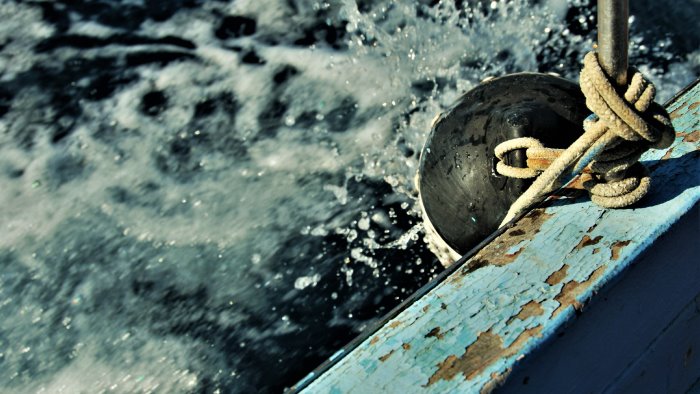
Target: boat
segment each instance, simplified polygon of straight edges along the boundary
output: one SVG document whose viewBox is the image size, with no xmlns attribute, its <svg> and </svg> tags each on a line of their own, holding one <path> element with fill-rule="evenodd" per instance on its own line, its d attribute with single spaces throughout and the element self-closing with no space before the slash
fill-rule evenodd
<svg viewBox="0 0 700 394">
<path fill-rule="evenodd" d="M 524 393 L 563 392 L 579 393 L 598 392 L 700 392 L 700 275 L 698 232 L 700 219 L 700 80 L 696 80 L 664 105 L 675 130 L 675 138 L 667 148 L 646 151 L 639 160 L 648 168 L 655 183 L 646 196 L 630 208 L 608 209 L 592 203 L 586 195 L 569 189 L 581 178 L 575 177 L 542 201 L 529 207 L 457 258 L 440 276 L 433 280 L 291 388 L 291 392 L 317 393 L 442 392 L 478 393 L 495 391 Z M 617 6 L 626 2 L 598 2 Z"/>
</svg>

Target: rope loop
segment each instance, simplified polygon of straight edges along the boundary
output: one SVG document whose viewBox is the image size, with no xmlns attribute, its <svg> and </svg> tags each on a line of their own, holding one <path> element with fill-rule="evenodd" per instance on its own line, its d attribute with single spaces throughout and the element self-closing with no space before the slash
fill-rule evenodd
<svg viewBox="0 0 700 394">
<path fill-rule="evenodd" d="M 662 149 L 669 147 L 675 139 L 675 134 L 668 114 L 663 107 L 654 102 L 656 91 L 654 85 L 637 70 L 631 67 L 627 75 L 632 75 L 623 95 L 619 93 L 600 65 L 596 52 L 590 52 L 585 56 L 580 78 L 580 87 L 586 99 L 586 106 L 595 114 L 584 121 L 584 134 L 565 150 L 547 149 L 535 138 L 517 138 L 498 145 L 494 153 L 498 159 L 497 170 L 501 174 L 520 178 L 537 177 L 528 190 L 516 200 L 502 224 L 506 223 L 527 207 L 538 201 L 554 189 L 567 169 L 572 168 L 575 175 L 585 170 L 591 173 L 583 183 L 584 188 L 588 190 L 593 202 L 607 208 L 619 208 L 628 206 L 638 201 L 648 192 L 651 182 L 649 171 L 638 161 L 642 154 L 651 147 Z M 506 165 L 503 161 L 505 154 L 517 149 L 527 149 L 528 168 L 519 168 Z M 531 168 L 536 161 L 531 159 L 539 155 L 548 157 L 552 164 L 545 168 Z"/>
<path fill-rule="evenodd" d="M 496 146 L 494 151 L 495 155 L 499 161 L 496 166 L 496 171 L 500 174 L 504 176 L 522 179 L 533 178 L 539 175 L 543 171 L 527 167 L 524 168 L 512 166 L 505 163 L 505 156 L 509 153 L 521 149 L 526 149 L 526 156 L 531 149 L 545 149 L 538 139 L 527 137 L 522 137 L 520 138 L 515 138 L 504 142 Z"/>
</svg>

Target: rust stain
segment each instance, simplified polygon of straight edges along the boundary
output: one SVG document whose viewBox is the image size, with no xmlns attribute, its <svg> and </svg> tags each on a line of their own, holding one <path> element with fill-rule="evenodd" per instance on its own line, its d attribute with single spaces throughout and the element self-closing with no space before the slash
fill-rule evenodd
<svg viewBox="0 0 700 394">
<path fill-rule="evenodd" d="M 405 350 L 409 350 L 411 349 L 411 345 L 408 343 L 404 343 L 403 342 L 402 347 Z"/>
<path fill-rule="evenodd" d="M 395 328 L 401 325 L 403 321 L 397 320 L 394 321 L 388 324 L 388 327 L 391 328 Z"/>
<path fill-rule="evenodd" d="M 379 361 L 382 362 L 384 362 L 392 356 L 395 351 L 396 350 L 391 350 L 390 352 L 384 355 L 379 357 Z"/>
<path fill-rule="evenodd" d="M 600 249 L 601 248 L 594 248 L 592 252 L 592 254 L 596 254 L 599 253 Z"/>
<path fill-rule="evenodd" d="M 449 356 L 437 365 L 438 369 L 429 379 L 426 385 L 427 387 L 441 380 L 451 380 L 459 374 L 462 374 L 466 380 L 472 379 L 481 373 L 490 365 L 497 360 L 502 358 L 509 357 L 517 353 L 527 341 L 534 337 L 541 335 L 542 325 L 537 326 L 523 331 L 510 346 L 503 348 L 503 342 L 501 337 L 489 331 L 483 332 L 478 336 L 475 342 L 465 348 L 465 352 L 459 357 L 452 355 Z"/>
<path fill-rule="evenodd" d="M 696 102 L 695 102 L 689 105 L 689 110 L 694 110 L 696 108 L 700 107 L 700 101 Z"/>
<path fill-rule="evenodd" d="M 569 266 L 568 264 L 564 264 L 560 269 L 554 272 L 547 278 L 545 282 L 551 286 L 553 286 L 561 282 L 566 277 Z"/>
<path fill-rule="evenodd" d="M 573 280 L 565 284 L 562 288 L 559 294 L 555 297 L 555 301 L 559 302 L 560 306 L 553 312 L 552 317 L 557 316 L 560 312 L 564 311 L 567 307 L 572 306 L 577 310 L 581 309 L 582 305 L 576 298 L 581 294 L 599 278 L 605 271 L 607 267 L 604 265 L 599 267 L 594 271 L 591 274 L 585 281 L 581 282 Z"/>
<path fill-rule="evenodd" d="M 507 234 L 510 236 L 520 236 L 525 234 L 524 230 L 520 229 L 516 229 L 511 231 Z"/>
<path fill-rule="evenodd" d="M 371 339 L 369 344 L 372 345 L 376 344 L 380 339 L 380 337 L 378 336 L 376 336 Z"/>
<path fill-rule="evenodd" d="M 617 260 L 620 256 L 620 251 L 625 247 L 630 244 L 631 240 L 628 240 L 624 241 L 620 241 L 616 242 L 611 245 L 611 259 L 613 260 Z"/>
<path fill-rule="evenodd" d="M 425 305 L 422 309 L 422 310 L 424 313 L 428 312 L 428 311 L 430 308 L 430 304 Z"/>
<path fill-rule="evenodd" d="M 441 330 L 440 327 L 434 327 L 431 331 L 424 336 L 425 338 L 434 337 L 439 340 L 443 339 L 444 338 L 444 334 L 440 333 Z"/>
<path fill-rule="evenodd" d="M 579 250 L 587 246 L 589 246 L 597 244 L 603 237 L 601 236 L 596 236 L 595 238 L 591 239 L 588 235 L 584 235 L 580 242 L 575 246 L 574 250 Z"/>
</svg>

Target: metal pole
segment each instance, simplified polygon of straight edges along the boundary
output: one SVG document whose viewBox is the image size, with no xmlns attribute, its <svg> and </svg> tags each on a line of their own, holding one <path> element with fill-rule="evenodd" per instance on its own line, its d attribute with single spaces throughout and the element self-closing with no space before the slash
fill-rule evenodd
<svg viewBox="0 0 700 394">
<path fill-rule="evenodd" d="M 627 86 L 628 53 L 628 21 L 629 13 L 628 0 L 598 0 L 598 54 L 600 63 L 604 71 L 620 86 Z"/>
</svg>

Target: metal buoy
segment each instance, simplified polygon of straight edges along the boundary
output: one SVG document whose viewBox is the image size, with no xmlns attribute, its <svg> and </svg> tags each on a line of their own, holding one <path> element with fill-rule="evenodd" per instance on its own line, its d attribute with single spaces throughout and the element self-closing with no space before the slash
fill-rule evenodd
<svg viewBox="0 0 700 394">
<path fill-rule="evenodd" d="M 508 209 L 518 196 L 526 190 L 532 181 L 499 176 L 495 171 L 494 147 L 502 142 L 517 137 L 533 137 L 539 139 L 546 147 L 565 148 L 582 134 L 582 121 L 590 113 L 585 106 L 585 100 L 577 84 L 562 78 L 547 74 L 523 73 L 509 75 L 489 80 L 463 95 L 453 107 L 440 116 L 434 124 L 421 155 L 418 184 L 425 217 L 441 238 L 461 256 L 498 228 Z M 510 165 L 525 167 L 525 156 L 523 150 L 507 156 Z"/>
<path fill-rule="evenodd" d="M 429 239 L 434 238 L 434 231 L 440 239 L 431 241 L 431 247 L 446 265 L 457 255 L 463 255 L 497 229 L 511 205 L 530 185 L 531 181 L 499 176 L 495 170 L 494 148 L 500 143 L 517 137 L 534 137 L 550 148 L 566 148 L 583 133 L 582 121 L 590 114 L 578 84 L 549 74 L 524 73 L 504 76 L 487 81 L 462 96 L 455 105 L 436 120 L 422 152 L 417 178 L 424 218 Z M 606 71 L 621 85 L 626 78 L 627 56 L 627 0 L 599 0 L 599 55 Z M 523 149 L 506 156 L 506 164 L 525 168 L 525 154 Z M 441 255 L 446 249 L 450 259 Z"/>
</svg>

